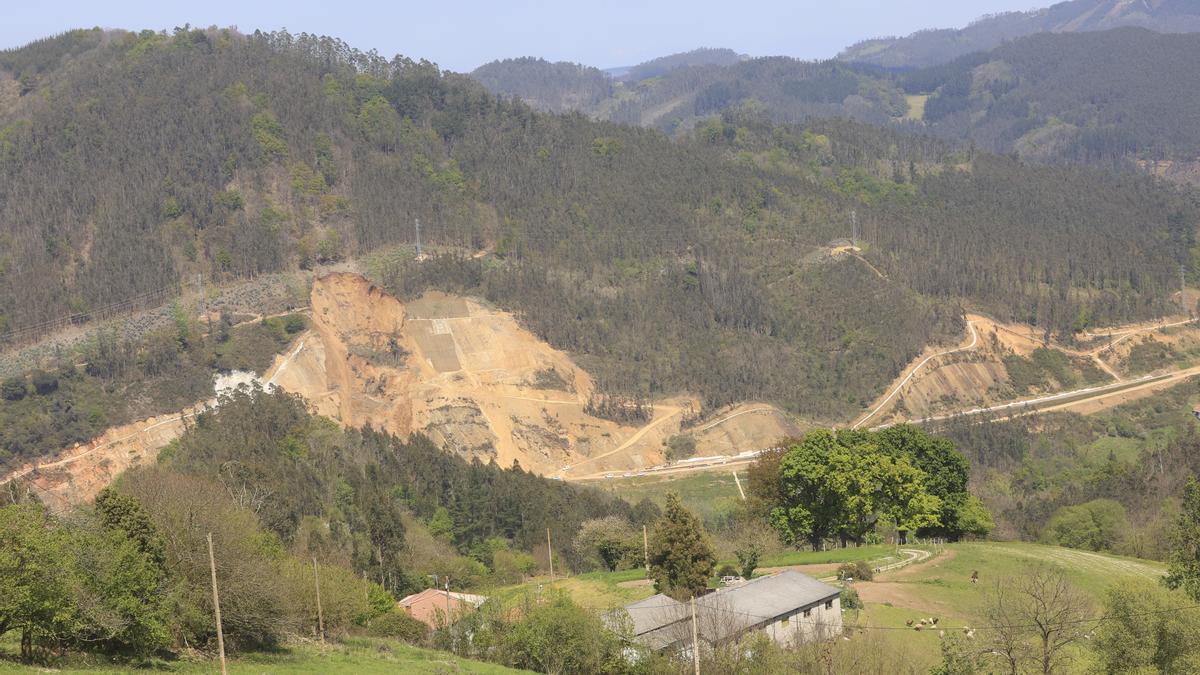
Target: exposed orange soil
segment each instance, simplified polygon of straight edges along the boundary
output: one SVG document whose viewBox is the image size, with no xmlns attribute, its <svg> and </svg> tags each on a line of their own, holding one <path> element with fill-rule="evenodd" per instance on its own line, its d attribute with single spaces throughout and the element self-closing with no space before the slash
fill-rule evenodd
<svg viewBox="0 0 1200 675">
<path fill-rule="evenodd" d="M 655 402 L 653 419 L 636 427 L 590 416 L 584 411 L 594 386 L 591 376 L 562 352 L 552 348 L 518 325 L 514 317 L 470 299 L 433 292 L 405 305 L 358 275 L 336 272 L 314 282 L 311 297 L 312 327 L 280 354 L 263 378 L 265 384 L 303 395 L 317 411 L 347 425 L 368 425 L 404 436 L 419 430 L 453 452 L 510 467 L 515 462 L 529 470 L 573 476 L 594 472 L 631 471 L 662 464 L 666 439 L 681 432 L 682 417 L 699 406 L 687 396 Z M 6 478 L 22 478 L 55 509 L 88 500 L 125 469 L 154 460 L 160 449 L 183 432 L 185 421 L 210 400 L 182 412 L 110 429 L 88 443 L 65 450 L 52 460 L 24 467 Z M 769 446 L 782 436 L 800 433 L 792 419 L 764 404 L 746 404 L 718 412 L 686 432 L 697 438 L 698 455 L 731 454 Z"/>
<path fill-rule="evenodd" d="M 1175 325 L 1188 320 L 1183 317 L 1095 330 L 1080 336 L 1085 341 L 1080 347 L 1069 347 L 1048 339 L 1044 332 L 1027 325 L 999 322 L 983 315 L 967 314 L 967 319 L 978 335 L 977 343 L 969 347 L 932 347 L 912 362 L 868 410 L 877 412 L 860 418 L 859 423 L 870 426 L 931 417 L 1002 404 L 1015 399 L 1003 360 L 1009 354 L 1028 356 L 1041 347 L 1056 349 L 1082 365 L 1084 359 L 1106 374 L 1110 382 L 1121 382 L 1132 378 L 1120 366 L 1133 346 L 1146 339 L 1191 345 L 1200 344 L 1200 328 L 1195 324 Z M 1128 391 L 1055 406 L 1087 414 L 1153 393 L 1166 384 L 1149 384 Z M 1029 397 L 1054 393 L 1062 390 L 1032 391 Z M 955 348 L 955 353 L 942 353 Z"/>
</svg>

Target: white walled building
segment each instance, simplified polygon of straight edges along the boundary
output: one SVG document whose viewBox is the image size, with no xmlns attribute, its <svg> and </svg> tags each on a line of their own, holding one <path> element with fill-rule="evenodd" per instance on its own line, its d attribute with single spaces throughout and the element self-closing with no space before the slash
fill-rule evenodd
<svg viewBox="0 0 1200 675">
<path fill-rule="evenodd" d="M 764 632 L 781 645 L 792 645 L 837 637 L 842 634 L 840 589 L 794 571 L 787 571 L 718 590 L 695 600 L 695 608 L 700 640 L 711 646 L 739 640 L 753 631 Z M 690 650 L 692 641 L 691 606 L 660 594 L 626 606 L 632 638 L 656 650 Z"/>
</svg>

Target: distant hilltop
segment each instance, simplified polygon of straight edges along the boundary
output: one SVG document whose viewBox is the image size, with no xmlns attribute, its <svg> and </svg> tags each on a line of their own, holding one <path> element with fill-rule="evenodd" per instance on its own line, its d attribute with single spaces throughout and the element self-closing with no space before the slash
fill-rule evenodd
<svg viewBox="0 0 1200 675">
<path fill-rule="evenodd" d="M 1072 0 L 1041 9 L 984 16 L 962 29 L 923 30 L 904 37 L 886 37 L 862 41 L 849 47 L 837 57 L 842 60 L 891 68 L 918 68 L 945 63 L 969 53 L 993 49 L 1006 41 L 1042 32 L 1069 33 L 1107 30 L 1122 27 L 1143 27 L 1157 32 L 1176 33 L 1200 31 L 1200 4 L 1190 0 Z"/>
</svg>

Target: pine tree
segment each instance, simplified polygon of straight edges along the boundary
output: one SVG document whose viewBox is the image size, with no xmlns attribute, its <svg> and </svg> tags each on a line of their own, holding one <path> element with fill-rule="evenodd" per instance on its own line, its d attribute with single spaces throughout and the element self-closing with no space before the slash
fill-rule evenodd
<svg viewBox="0 0 1200 675">
<path fill-rule="evenodd" d="M 655 526 L 649 550 L 650 572 L 657 591 L 679 599 L 694 597 L 705 589 L 716 564 L 715 554 L 697 517 L 683 506 L 678 495 L 668 492 L 664 516 Z"/>
<path fill-rule="evenodd" d="M 145 555 L 156 568 L 165 571 L 166 563 L 165 546 L 161 534 L 155 526 L 150 515 L 138 499 L 132 496 L 121 493 L 110 487 L 100 491 L 95 500 L 95 510 L 101 525 L 107 530 L 120 532 L 133 541 L 141 553 Z"/>
</svg>

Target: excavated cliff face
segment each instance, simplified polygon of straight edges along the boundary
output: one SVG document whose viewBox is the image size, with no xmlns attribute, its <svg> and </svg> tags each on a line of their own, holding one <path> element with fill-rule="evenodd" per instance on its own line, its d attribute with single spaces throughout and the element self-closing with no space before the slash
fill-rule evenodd
<svg viewBox="0 0 1200 675">
<path fill-rule="evenodd" d="M 349 426 L 371 425 L 403 436 L 420 430 L 442 446 L 465 457 L 548 472 L 586 458 L 586 453 L 616 448 L 632 429 L 582 413 L 593 385 L 590 377 L 567 357 L 518 326 L 513 317 L 466 298 L 432 292 L 405 305 L 356 274 L 332 274 L 315 282 L 312 291 L 313 330 L 295 351 L 279 359 L 271 383 L 308 398 L 319 411 Z M 632 461 L 643 466 L 660 460 L 657 446 Z"/>
<path fill-rule="evenodd" d="M 412 432 L 412 406 L 408 396 L 415 372 L 410 361 L 412 356 L 404 346 L 405 308 L 401 303 L 360 276 L 338 273 L 314 282 L 311 297 L 313 331 L 301 338 L 299 349 L 290 351 L 276 362 L 270 382 L 285 390 L 299 393 L 311 401 L 319 412 L 335 419 L 347 426 L 370 426 L 406 436 Z"/>
<path fill-rule="evenodd" d="M 198 406 L 174 415 L 160 416 L 112 428 L 87 443 L 77 445 L 61 453 L 53 460 L 27 465 L 5 478 L 4 482 L 18 480 L 36 495 L 52 510 L 61 511 L 73 505 L 89 501 L 126 469 L 153 461 L 159 450 L 183 432 L 187 420 L 193 417 L 204 406 Z"/>
<path fill-rule="evenodd" d="M 249 373 L 236 373 L 216 379 L 217 391 L 253 380 L 304 396 L 316 411 L 350 427 L 367 425 L 403 436 L 419 431 L 458 455 L 570 478 L 641 469 L 662 463 L 666 438 L 681 432 L 681 419 L 700 405 L 684 396 L 655 403 L 653 419 L 639 427 L 627 426 L 586 414 L 585 408 L 594 386 L 592 378 L 567 356 L 520 327 L 513 316 L 469 298 L 431 292 L 405 305 L 359 275 L 338 272 L 314 281 L 311 297 L 312 327 L 284 351 L 260 380 Z M 212 399 L 182 412 L 111 429 L 91 442 L 66 450 L 52 460 L 24 467 L 5 479 L 19 478 L 56 510 L 89 500 L 125 469 L 155 460 L 160 449 L 183 432 L 187 420 Z M 714 422 L 687 430 L 697 438 L 700 452 L 729 454 L 765 447 L 798 430 L 772 407 L 748 404 L 713 417 Z"/>
</svg>

